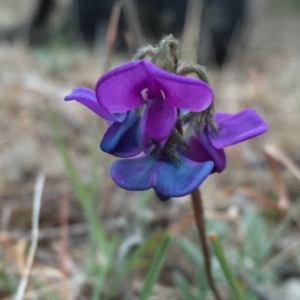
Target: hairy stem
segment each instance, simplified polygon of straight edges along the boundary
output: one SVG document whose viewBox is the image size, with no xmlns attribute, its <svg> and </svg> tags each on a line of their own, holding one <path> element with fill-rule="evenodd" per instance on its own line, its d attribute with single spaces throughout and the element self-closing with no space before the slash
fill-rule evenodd
<svg viewBox="0 0 300 300">
<path fill-rule="evenodd" d="M 194 214 L 196 225 L 198 232 L 200 240 L 203 257 L 204 260 L 206 277 L 209 285 L 214 295 L 216 300 L 222 300 L 222 299 L 216 287 L 212 274 L 211 268 L 210 257 L 207 240 L 206 235 L 204 212 L 202 200 L 201 195 L 199 189 L 195 189 L 191 194 L 191 197 Z"/>
</svg>

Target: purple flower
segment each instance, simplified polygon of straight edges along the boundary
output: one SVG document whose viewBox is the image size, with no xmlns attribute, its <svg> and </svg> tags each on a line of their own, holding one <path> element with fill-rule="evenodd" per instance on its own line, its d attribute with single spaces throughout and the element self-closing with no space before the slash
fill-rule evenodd
<svg viewBox="0 0 300 300">
<path fill-rule="evenodd" d="M 117 113 L 111 114 L 104 108 L 100 106 L 97 99 L 94 91 L 85 87 L 76 87 L 71 94 L 65 97 L 65 101 L 75 100 L 88 108 L 99 116 L 107 121 L 111 124 L 104 135 L 100 145 L 101 150 L 103 151 L 119 157 L 131 157 L 138 154 L 143 150 L 142 145 L 140 125 L 140 117 L 132 111 L 127 113 Z"/>
<path fill-rule="evenodd" d="M 172 159 L 162 151 L 158 150 L 155 152 L 142 157 L 130 159 L 124 159 L 115 161 L 111 167 L 110 173 L 112 178 L 117 185 L 127 190 L 139 191 L 153 188 L 157 196 L 162 200 L 166 200 L 172 197 L 178 197 L 186 195 L 190 193 L 200 185 L 209 175 L 213 168 L 213 162 L 209 161 L 203 162 L 195 162 L 178 153 L 179 160 Z"/>
<path fill-rule="evenodd" d="M 165 142 L 173 130 L 177 119 L 177 108 L 185 109 L 195 112 L 200 112 L 206 109 L 212 103 L 213 95 L 211 88 L 203 82 L 197 79 L 177 75 L 164 71 L 153 64 L 145 60 L 131 62 L 123 65 L 112 70 L 100 78 L 96 86 L 96 95 L 101 107 L 112 113 L 123 113 L 146 105 L 145 111 L 142 118 L 142 137 L 144 145 L 148 146 L 149 141 L 151 140 L 163 146 Z"/>
<path fill-rule="evenodd" d="M 246 109 L 234 115 L 223 113 L 215 113 L 215 119 L 218 129 L 218 134 L 216 134 L 207 126 L 200 133 L 195 130 L 197 136 L 190 136 L 186 141 L 189 146 L 189 150 L 183 149 L 183 153 L 190 159 L 199 162 L 211 161 L 215 163 L 212 172 L 221 172 L 225 169 L 226 163 L 226 158 L 224 148 L 247 140 L 257 136 L 267 131 L 268 127 L 266 123 L 260 117 L 254 109 Z"/>
<path fill-rule="evenodd" d="M 184 123 L 177 114 L 183 111 L 200 113 L 212 104 L 213 94 L 209 86 L 200 80 L 173 74 L 164 71 L 146 60 L 141 60 L 128 63 L 116 68 L 102 76 L 97 83 L 95 91 L 85 87 L 76 87 L 71 94 L 65 97 L 66 101 L 75 100 L 91 110 L 110 124 L 99 146 L 103 151 L 125 159 L 121 159 L 114 162 L 110 171 L 112 178 L 117 185 L 125 189 L 139 191 L 153 188 L 157 196 L 162 200 L 187 195 L 195 189 L 213 172 L 222 172 L 226 164 L 226 158 L 224 148 L 254 137 L 263 133 L 267 130 L 267 125 L 254 110 L 247 109 L 233 115 L 218 112 L 214 116 L 218 131 L 216 135 L 208 123 L 201 130 L 191 123 L 193 134 L 186 137 L 180 135 L 178 130 L 175 130 L 176 122 Z M 131 158 L 142 153 L 141 157 Z M 187 132 L 192 133 L 188 128 Z"/>
</svg>

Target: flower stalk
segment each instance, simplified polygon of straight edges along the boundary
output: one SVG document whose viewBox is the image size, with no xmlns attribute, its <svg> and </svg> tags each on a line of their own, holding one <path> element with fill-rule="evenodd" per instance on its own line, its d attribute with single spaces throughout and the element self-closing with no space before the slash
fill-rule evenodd
<svg viewBox="0 0 300 300">
<path fill-rule="evenodd" d="M 200 240 L 201 247 L 205 268 L 205 272 L 208 283 L 214 295 L 216 300 L 222 300 L 222 299 L 214 281 L 212 274 L 209 249 L 207 241 L 205 221 L 203 205 L 200 191 L 197 187 L 191 194 L 192 205 L 194 213 L 195 221 Z"/>
</svg>

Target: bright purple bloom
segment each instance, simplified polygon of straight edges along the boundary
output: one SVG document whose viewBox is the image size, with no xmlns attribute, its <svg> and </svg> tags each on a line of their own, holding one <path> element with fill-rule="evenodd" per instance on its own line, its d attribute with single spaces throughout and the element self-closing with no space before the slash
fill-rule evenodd
<svg viewBox="0 0 300 300">
<path fill-rule="evenodd" d="M 162 200 L 166 200 L 172 197 L 178 197 L 186 195 L 190 193 L 200 185 L 209 175 L 213 168 L 213 162 L 209 161 L 199 163 L 191 160 L 178 153 L 179 161 L 173 160 L 161 151 L 158 151 L 139 158 L 117 160 L 111 167 L 110 173 L 112 178 L 117 185 L 127 190 L 141 191 L 153 188 L 157 196 Z"/>
<path fill-rule="evenodd" d="M 212 172 L 221 172 L 225 169 L 226 163 L 226 157 L 223 148 L 239 143 L 257 136 L 267 131 L 268 127 L 264 120 L 259 116 L 255 110 L 251 109 L 246 109 L 234 115 L 223 113 L 215 113 L 215 119 L 218 129 L 218 135 L 214 134 L 212 130 L 206 126 L 202 132 L 198 133 L 194 136 L 189 137 L 186 142 L 189 144 L 189 150 L 182 149 L 183 151 L 188 158 L 197 162 L 214 161 L 214 167 Z"/>
<path fill-rule="evenodd" d="M 197 79 L 176 75 L 165 71 L 144 59 L 139 61 L 133 61 L 116 68 L 107 73 L 100 78 L 96 86 L 96 95 L 101 107 L 112 113 L 123 113 L 136 108 L 146 105 L 146 109 L 142 119 L 142 130 L 143 142 L 147 147 L 149 140 L 152 140 L 163 145 L 173 130 L 177 119 L 177 108 L 185 109 L 195 112 L 200 112 L 206 109 L 212 103 L 213 95 L 211 88 L 203 82 Z"/>
<path fill-rule="evenodd" d="M 153 188 L 157 196 L 162 200 L 187 195 L 195 189 L 213 172 L 222 172 L 226 165 L 225 147 L 250 139 L 263 133 L 267 130 L 267 125 L 253 109 L 247 109 L 233 115 L 222 113 L 216 113 L 214 117 L 218 130 L 216 135 L 207 123 L 203 129 L 194 128 L 194 134 L 184 139 L 188 147 L 176 140 L 176 133 L 169 139 L 178 120 L 178 110 L 189 112 L 201 112 L 209 107 L 213 99 L 213 94 L 211 88 L 201 80 L 177 75 L 165 71 L 145 60 L 129 62 L 114 69 L 102 76 L 97 83 L 95 91 L 85 87 L 76 87 L 71 94 L 65 97 L 65 101 L 74 100 L 82 104 L 107 121 L 110 125 L 101 142 L 100 147 L 103 151 L 122 158 L 130 158 L 115 161 L 111 167 L 110 173 L 112 178 L 117 185 L 125 189 L 138 191 Z M 143 156 L 131 158 L 143 152 Z"/>
</svg>

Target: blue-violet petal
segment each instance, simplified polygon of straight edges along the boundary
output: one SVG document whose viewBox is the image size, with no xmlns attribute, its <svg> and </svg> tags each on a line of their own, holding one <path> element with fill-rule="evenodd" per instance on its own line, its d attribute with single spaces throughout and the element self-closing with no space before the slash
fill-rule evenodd
<svg viewBox="0 0 300 300">
<path fill-rule="evenodd" d="M 136 115 L 134 111 L 128 112 L 128 114 L 124 122 L 120 123 L 115 122 L 106 131 L 100 144 L 100 147 L 102 151 L 109 153 L 118 157 L 132 157 L 138 154 L 142 151 L 142 143 L 140 129 L 140 117 Z"/>
</svg>

